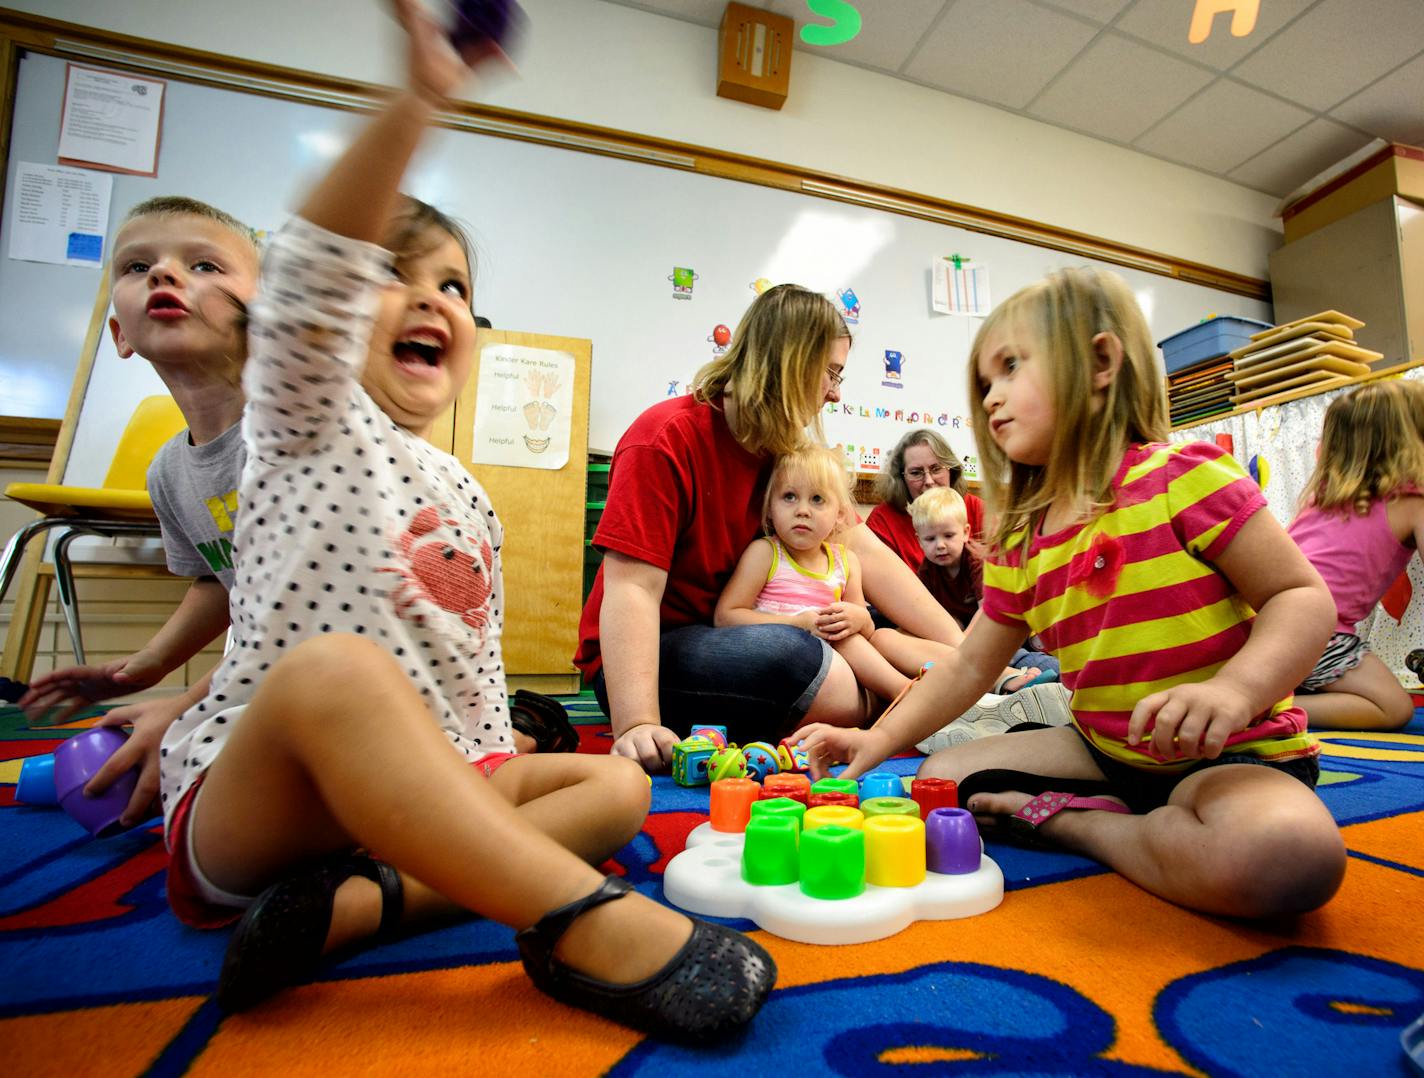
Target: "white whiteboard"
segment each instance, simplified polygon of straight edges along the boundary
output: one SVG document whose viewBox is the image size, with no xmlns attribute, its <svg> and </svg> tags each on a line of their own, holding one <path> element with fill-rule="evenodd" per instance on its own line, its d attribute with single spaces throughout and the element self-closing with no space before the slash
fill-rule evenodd
<svg viewBox="0 0 1424 1078">
<path fill-rule="evenodd" d="M 498 327 L 593 340 L 590 447 L 610 451 L 635 415 L 671 392 L 684 392 L 691 375 L 713 355 L 715 325 L 733 326 L 754 297 L 755 280 L 794 281 L 829 294 L 853 288 L 862 306 L 839 409 L 824 418 L 829 440 L 874 450 L 892 445 L 916 420 L 941 429 L 961 456 L 974 453 L 968 422 L 964 367 L 975 320 L 930 313 L 931 260 L 958 252 L 986 269 L 997 300 L 1057 267 L 1084 263 L 1083 258 L 929 222 L 783 191 L 638 163 L 462 132 L 435 131 L 407 183 L 408 190 L 470 223 L 480 252 L 475 307 Z M 341 147 L 361 118 L 345 112 L 169 80 L 158 178 L 115 176 L 110 228 L 137 201 L 160 194 L 185 194 L 212 202 L 260 229 L 276 228 L 312 175 Z M 43 400 L 43 410 L 0 409 L 47 416 L 61 415 L 98 284 L 98 271 L 9 260 L 7 204 L 0 242 L 0 385 L 7 398 Z M 29 53 L 20 65 L 6 202 L 18 161 L 54 162 L 65 64 L 62 60 Z M 95 381 L 80 422 L 95 438 L 76 443 L 72 482 L 104 470 L 118 430 L 141 395 L 138 365 L 100 349 Z M 1158 339 L 1216 313 L 1270 319 L 1266 303 L 1139 271 L 1118 269 L 1137 293 Z M 883 387 L 887 349 L 905 356 L 903 389 Z M 689 267 L 697 273 L 690 299 L 674 299 L 673 267 Z"/>
</svg>

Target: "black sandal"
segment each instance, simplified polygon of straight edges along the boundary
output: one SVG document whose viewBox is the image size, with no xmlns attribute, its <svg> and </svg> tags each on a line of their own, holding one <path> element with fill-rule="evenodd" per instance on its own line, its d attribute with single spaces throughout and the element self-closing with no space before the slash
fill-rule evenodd
<svg viewBox="0 0 1424 1078">
<path fill-rule="evenodd" d="M 579 737 L 568 717 L 567 710 L 555 699 L 523 688 L 515 692 L 510 715 L 513 728 L 533 738 L 537 753 L 574 752 L 578 749 Z"/>
<path fill-rule="evenodd" d="M 332 919 L 334 894 L 342 883 L 354 876 L 363 876 L 379 884 L 383 904 L 379 927 L 366 946 L 394 937 L 403 913 L 403 889 L 398 872 L 389 865 L 368 856 L 348 853 L 335 856 L 268 887 L 249 907 L 235 929 L 226 952 L 216 994 L 217 1004 L 229 1014 L 248 1010 L 285 988 L 313 981 L 325 964 L 343 956 L 321 954 Z"/>
<path fill-rule="evenodd" d="M 709 1042 L 733 1033 L 752 1020 L 776 981 L 776 963 L 762 947 L 739 932 L 694 918 L 692 936 L 662 970 L 639 982 L 620 986 L 597 980 L 575 971 L 554 957 L 554 947 L 573 921 L 584 912 L 633 891 L 632 886 L 620 877 L 609 876 L 593 893 L 551 912 L 515 936 L 524 966 L 536 987 L 553 998 L 662 1039 L 690 1042 Z"/>
</svg>

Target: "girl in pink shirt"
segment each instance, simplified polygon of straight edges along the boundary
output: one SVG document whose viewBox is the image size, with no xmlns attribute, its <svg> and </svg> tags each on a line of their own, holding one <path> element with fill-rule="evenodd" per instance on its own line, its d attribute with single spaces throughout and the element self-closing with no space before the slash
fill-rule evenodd
<svg viewBox="0 0 1424 1078">
<path fill-rule="evenodd" d="M 874 630 L 862 591 L 860 563 L 855 553 L 834 539 L 854 520 L 846 472 L 832 450 L 817 446 L 808 446 L 779 458 L 767 486 L 762 523 L 768 535 L 754 541 L 742 556 L 717 605 L 714 618 L 717 626 L 775 623 L 790 624 L 822 637 L 848 662 L 859 683 L 885 699 L 893 699 L 909 682 L 875 647 L 869 640 Z M 818 627 L 823 614 L 844 613 L 839 630 L 829 634 Z"/>
<path fill-rule="evenodd" d="M 1356 624 L 1366 618 L 1418 549 L 1424 533 L 1424 496 L 1417 485 L 1424 480 L 1424 384 L 1394 380 L 1372 383 L 1334 401 L 1326 413 L 1316 468 L 1307 484 L 1301 510 L 1287 530 L 1326 582 L 1338 609 L 1336 630 L 1311 674 L 1299 685 L 1297 703 L 1306 711 L 1312 728 L 1394 731 L 1408 724 L 1414 704 L 1395 676 L 1355 633 Z"/>
</svg>

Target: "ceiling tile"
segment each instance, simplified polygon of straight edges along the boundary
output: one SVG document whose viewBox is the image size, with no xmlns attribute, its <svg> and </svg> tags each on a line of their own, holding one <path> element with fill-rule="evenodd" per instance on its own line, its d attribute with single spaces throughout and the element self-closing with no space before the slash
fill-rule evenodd
<svg viewBox="0 0 1424 1078">
<path fill-rule="evenodd" d="M 1355 96 L 1332 109 L 1331 115 L 1379 137 L 1416 146 L 1424 146 L 1424 55 L 1420 55 Z"/>
<path fill-rule="evenodd" d="M 1234 38 L 1229 31 L 1229 16 L 1217 15 L 1207 41 L 1193 46 L 1187 39 L 1194 6 L 1191 0 L 1139 0 L 1115 24 L 1115 28 L 1173 51 L 1187 58 L 1224 71 L 1264 43 L 1291 20 L 1311 6 L 1315 0 L 1261 0 L 1256 26 L 1246 38 Z"/>
<path fill-rule="evenodd" d="M 862 17 L 862 26 L 858 37 L 842 45 L 819 47 L 797 42 L 798 48 L 835 60 L 864 65 L 896 74 L 915 49 L 926 31 L 948 4 L 950 0 L 856 0 L 855 5 Z M 814 15 L 808 8 L 805 0 L 770 0 L 768 7 L 775 12 L 793 18 L 799 25 L 814 24 L 828 25 L 827 21 Z"/>
<path fill-rule="evenodd" d="M 1050 6 L 1065 10 L 1104 24 L 1111 22 L 1131 0 L 1040 0 Z"/>
<path fill-rule="evenodd" d="M 1030 115 L 1121 142 L 1130 142 L 1205 86 L 1214 76 L 1209 72 L 1110 32 L 1097 38 L 1029 108 Z"/>
<path fill-rule="evenodd" d="M 1306 111 L 1228 79 L 1220 79 L 1133 143 L 1137 148 L 1212 172 L 1224 174 L 1303 125 L 1313 117 Z"/>
<path fill-rule="evenodd" d="M 1380 72 L 1391 69 L 1424 49 L 1424 5 L 1418 0 L 1325 0 L 1233 69 L 1233 75 L 1317 110 L 1326 110 L 1375 81 Z"/>
<path fill-rule="evenodd" d="M 1278 196 L 1283 196 L 1371 141 L 1369 137 L 1343 125 L 1321 118 L 1313 121 L 1230 172 L 1228 178 Z"/>
<path fill-rule="evenodd" d="M 925 39 L 923 46 L 903 72 L 908 76 L 947 91 L 1021 109 L 1076 55 L 1098 31 L 1082 21 L 1023 0 L 957 0 Z"/>
</svg>

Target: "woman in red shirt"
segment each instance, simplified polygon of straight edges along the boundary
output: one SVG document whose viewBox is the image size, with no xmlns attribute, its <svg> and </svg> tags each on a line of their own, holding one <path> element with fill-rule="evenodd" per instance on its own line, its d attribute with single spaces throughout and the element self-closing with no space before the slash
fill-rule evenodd
<svg viewBox="0 0 1424 1078">
<path fill-rule="evenodd" d="M 924 556 L 908 511 L 909 504 L 928 488 L 951 487 L 963 496 L 967 513 L 970 537 L 978 541 L 983 535 L 984 504 L 978 496 L 968 493 L 964 485 L 962 463 L 942 436 L 933 430 L 921 428 L 905 434 L 888 456 L 881 472 L 876 478 L 876 490 L 881 500 L 866 519 L 866 526 L 913 570 L 918 571 Z"/>
<path fill-rule="evenodd" d="M 727 725 L 731 741 L 777 740 L 808 720 L 855 726 L 868 717 L 868 705 L 849 667 L 821 638 L 870 618 L 865 608 L 839 602 L 823 610 L 815 635 L 787 625 L 713 627 L 715 603 L 747 545 L 761 533 L 760 517 L 765 488 L 775 457 L 819 436 L 819 413 L 825 402 L 836 402 L 851 342 L 844 321 L 827 298 L 796 285 L 780 285 L 758 296 L 743 318 L 726 353 L 698 371 L 693 394 L 656 403 L 634 421 L 614 452 L 608 500 L 593 542 L 606 554 L 581 618 L 579 647 L 575 659 L 613 723 L 614 753 L 636 758 L 650 771 L 668 764 L 675 742 L 694 724 Z M 963 634 L 908 568 L 863 525 L 855 526 L 846 540 L 861 560 L 867 598 L 915 635 L 956 645 Z"/>
</svg>

